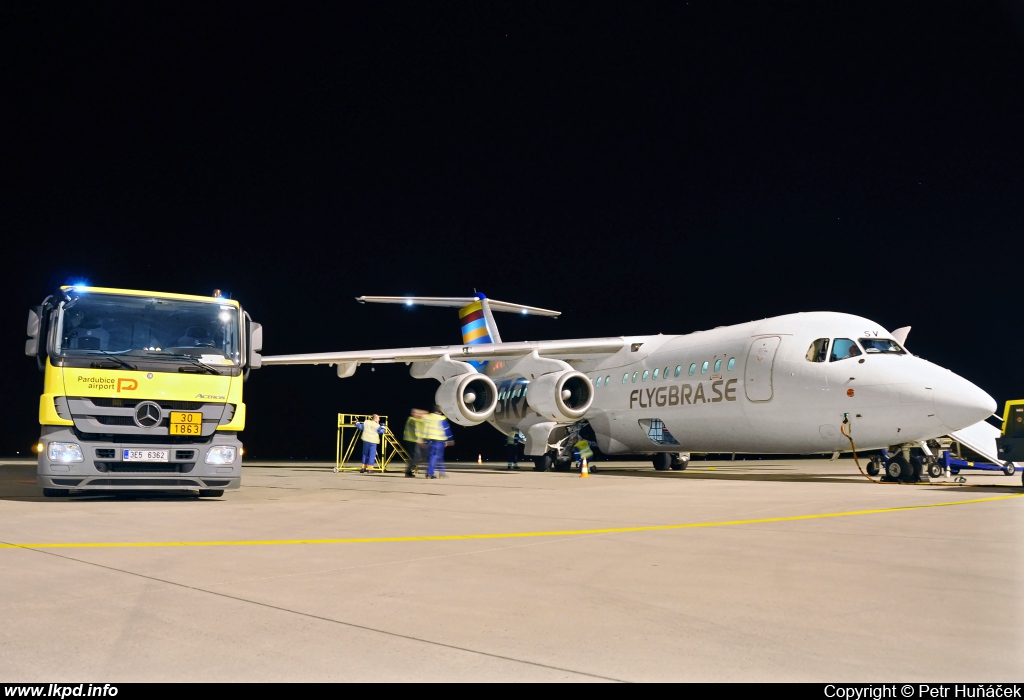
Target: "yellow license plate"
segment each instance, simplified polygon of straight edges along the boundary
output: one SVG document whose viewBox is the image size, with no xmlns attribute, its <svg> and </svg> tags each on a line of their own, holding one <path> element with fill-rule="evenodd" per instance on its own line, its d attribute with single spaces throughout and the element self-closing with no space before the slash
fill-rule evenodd
<svg viewBox="0 0 1024 700">
<path fill-rule="evenodd" d="M 186 412 L 172 411 L 170 414 L 170 429 L 169 431 L 171 435 L 202 435 L 202 412 Z"/>
</svg>

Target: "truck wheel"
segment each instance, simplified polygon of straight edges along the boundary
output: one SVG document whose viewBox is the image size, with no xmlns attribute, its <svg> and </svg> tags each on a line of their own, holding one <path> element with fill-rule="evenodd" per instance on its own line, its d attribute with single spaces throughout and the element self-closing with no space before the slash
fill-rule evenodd
<svg viewBox="0 0 1024 700">
<path fill-rule="evenodd" d="M 43 493 L 44 497 L 53 498 L 69 497 L 69 490 L 65 489 L 53 488 L 49 488 L 43 487 Z"/>
<path fill-rule="evenodd" d="M 200 489 L 199 492 L 199 496 L 202 497 L 215 498 L 222 497 L 224 493 L 224 489 Z"/>
<path fill-rule="evenodd" d="M 866 473 L 870 476 L 877 476 L 880 471 L 879 463 L 875 460 L 870 460 L 866 468 Z"/>
<path fill-rule="evenodd" d="M 937 478 L 942 476 L 943 471 L 942 466 L 937 460 L 933 460 L 928 467 L 928 475 L 933 478 Z"/>
<path fill-rule="evenodd" d="M 1015 464 L 1012 462 L 1007 462 L 1004 466 L 1003 473 L 1008 476 L 1012 476 L 1015 474 L 1016 470 Z"/>
<path fill-rule="evenodd" d="M 653 456 L 653 465 L 656 470 L 661 471 L 669 469 L 672 459 L 672 455 L 669 453 L 658 453 Z"/>
</svg>

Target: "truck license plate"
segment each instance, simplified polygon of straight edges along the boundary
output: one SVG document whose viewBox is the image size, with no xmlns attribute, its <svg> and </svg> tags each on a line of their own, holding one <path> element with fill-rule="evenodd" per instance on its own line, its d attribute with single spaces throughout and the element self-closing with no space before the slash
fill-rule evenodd
<svg viewBox="0 0 1024 700">
<path fill-rule="evenodd" d="M 123 461 L 158 462 L 169 462 L 169 454 L 168 450 L 139 450 L 123 449 Z"/>
<path fill-rule="evenodd" d="M 171 411 L 170 416 L 169 433 L 172 435 L 202 435 L 202 412 L 191 412 Z"/>
</svg>

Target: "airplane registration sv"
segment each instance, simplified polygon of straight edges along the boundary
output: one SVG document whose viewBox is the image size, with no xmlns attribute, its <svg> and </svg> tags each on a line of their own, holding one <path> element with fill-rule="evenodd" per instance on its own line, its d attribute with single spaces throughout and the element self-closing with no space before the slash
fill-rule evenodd
<svg viewBox="0 0 1024 700">
<path fill-rule="evenodd" d="M 984 421 L 995 411 L 995 399 L 969 381 L 905 350 L 906 328 L 891 333 L 866 317 L 834 312 L 796 313 L 681 335 L 657 335 L 502 343 L 492 311 L 554 316 L 559 312 L 498 301 L 479 294 L 473 297 L 358 297 L 361 302 L 434 305 L 460 308 L 463 345 L 265 356 L 262 364 L 334 364 L 340 377 L 351 376 L 361 362 L 406 362 L 413 377 L 435 379 L 441 383 L 434 398 L 451 421 L 463 426 L 487 422 L 506 435 L 518 430 L 526 436 L 526 453 L 539 469 L 568 469 L 574 445 L 582 438 L 592 442 L 606 455 L 647 455 L 658 469 L 685 469 L 690 453 L 821 454 L 851 450 L 851 437 L 859 451 L 885 451 L 887 461 L 873 460 L 874 473 L 884 468 L 888 477 L 915 481 L 935 458 L 930 448 L 936 438 Z"/>
</svg>

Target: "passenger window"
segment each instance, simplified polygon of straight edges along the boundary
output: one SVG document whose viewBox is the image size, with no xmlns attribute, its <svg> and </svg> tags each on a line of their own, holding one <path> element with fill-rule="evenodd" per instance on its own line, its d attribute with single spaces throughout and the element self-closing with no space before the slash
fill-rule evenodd
<svg viewBox="0 0 1024 700">
<path fill-rule="evenodd" d="M 661 369 L 657 368 L 653 371 L 652 378 L 652 380 L 657 379 L 658 379 L 660 370 Z"/>
<path fill-rule="evenodd" d="M 714 372 L 719 372 L 721 367 L 722 361 L 720 358 L 718 361 L 717 359 L 714 365 Z"/>
<path fill-rule="evenodd" d="M 727 369 L 730 371 L 734 370 L 736 358 L 732 357 L 733 358 L 730 358 L 727 365 Z"/>
<path fill-rule="evenodd" d="M 517 387 L 513 392 L 512 397 L 516 398 L 520 396 L 520 388 Z"/>
<path fill-rule="evenodd" d="M 708 361 L 704 361 L 701 367 L 701 372 L 702 374 L 706 374 L 708 369 L 709 363 Z"/>
<path fill-rule="evenodd" d="M 627 382 L 629 375 L 628 373 L 627 373 L 623 375 L 622 383 L 624 384 Z"/>
<path fill-rule="evenodd" d="M 697 366 L 696 363 L 692 363 L 689 368 L 689 372 L 687 373 L 691 376 L 694 375 Z"/>
<path fill-rule="evenodd" d="M 677 365 L 674 371 L 674 377 L 679 377 L 681 373 L 682 367 L 681 365 Z"/>
<path fill-rule="evenodd" d="M 832 352 L 830 357 L 830 361 L 838 361 L 863 354 L 854 340 L 843 338 L 836 338 L 832 344 Z"/>
<path fill-rule="evenodd" d="M 669 371 L 670 371 L 669 367 L 665 367 L 667 368 L 664 368 L 663 376 L 666 380 L 669 376 Z"/>
<path fill-rule="evenodd" d="M 605 377 L 605 384 L 607 387 L 610 383 L 610 375 Z"/>
<path fill-rule="evenodd" d="M 632 381 L 634 384 L 637 380 L 639 373 L 640 372 L 636 371 L 632 374 Z"/>
<path fill-rule="evenodd" d="M 805 360 L 812 362 L 822 362 L 826 361 L 829 342 L 829 338 L 821 338 L 812 342 L 805 356 Z"/>
<path fill-rule="evenodd" d="M 597 377 L 595 381 L 595 386 L 597 387 L 601 387 L 602 385 L 602 377 Z"/>
<path fill-rule="evenodd" d="M 644 370 L 642 376 L 642 381 L 646 381 L 648 377 L 649 373 L 649 371 L 648 370 Z"/>
</svg>

